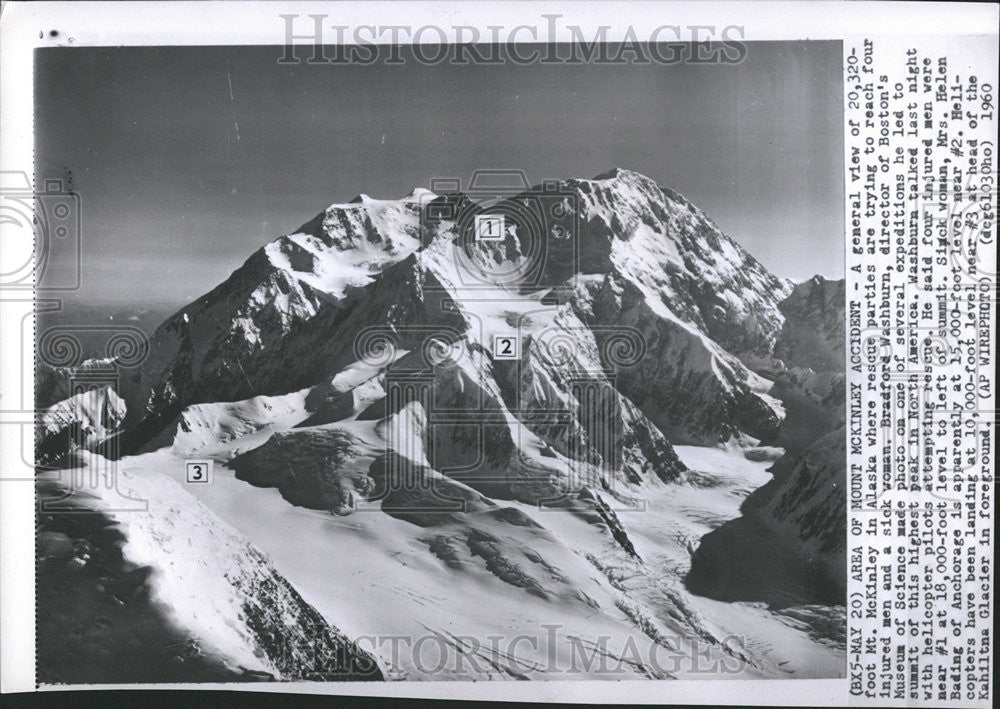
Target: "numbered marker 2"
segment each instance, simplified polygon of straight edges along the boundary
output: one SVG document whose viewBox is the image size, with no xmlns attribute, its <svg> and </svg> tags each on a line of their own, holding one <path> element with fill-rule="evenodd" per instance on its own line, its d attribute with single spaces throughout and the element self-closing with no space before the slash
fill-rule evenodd
<svg viewBox="0 0 1000 709">
<path fill-rule="evenodd" d="M 505 360 L 515 360 L 520 358 L 520 344 L 518 335 L 495 335 L 493 339 L 493 355 L 494 359 Z"/>
<path fill-rule="evenodd" d="M 194 484 L 210 484 L 212 477 L 212 460 L 198 460 L 196 461 L 186 461 L 186 482 Z"/>
</svg>

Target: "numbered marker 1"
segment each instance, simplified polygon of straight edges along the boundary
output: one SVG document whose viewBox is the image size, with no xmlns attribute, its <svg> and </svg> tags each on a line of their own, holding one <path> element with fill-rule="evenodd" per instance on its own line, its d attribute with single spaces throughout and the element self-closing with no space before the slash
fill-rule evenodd
<svg viewBox="0 0 1000 709">
<path fill-rule="evenodd" d="M 474 225 L 477 240 L 503 240 L 505 233 L 504 215 L 481 215 L 475 215 L 475 221 Z"/>
<path fill-rule="evenodd" d="M 515 360 L 520 358 L 520 345 L 518 335 L 495 335 L 493 339 L 493 355 L 494 359 L 505 360 Z"/>
<path fill-rule="evenodd" d="M 212 460 L 198 460 L 196 461 L 186 461 L 186 482 L 193 484 L 210 484 L 212 479 Z"/>
</svg>

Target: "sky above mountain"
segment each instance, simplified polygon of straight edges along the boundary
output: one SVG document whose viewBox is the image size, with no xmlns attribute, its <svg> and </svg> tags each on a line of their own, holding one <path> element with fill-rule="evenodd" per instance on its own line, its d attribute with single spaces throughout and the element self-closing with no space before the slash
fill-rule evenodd
<svg viewBox="0 0 1000 709">
<path fill-rule="evenodd" d="M 534 184 L 552 178 L 591 177 L 616 165 L 636 170 L 687 196 L 777 275 L 803 281 L 815 273 L 841 278 L 843 271 L 842 98 L 840 42 L 752 43 L 741 65 L 547 65 L 427 66 L 412 61 L 390 65 L 280 65 L 276 47 L 50 48 L 36 53 L 36 177 L 69 180 L 83 204 L 83 284 L 75 299 L 118 306 L 182 304 L 213 288 L 262 244 L 291 231 L 331 203 L 348 201 L 359 192 L 395 199 L 440 177 L 467 180 L 476 169 L 521 169 Z M 56 275 L 74 267 L 74 259 L 56 251 L 51 268 Z"/>
</svg>

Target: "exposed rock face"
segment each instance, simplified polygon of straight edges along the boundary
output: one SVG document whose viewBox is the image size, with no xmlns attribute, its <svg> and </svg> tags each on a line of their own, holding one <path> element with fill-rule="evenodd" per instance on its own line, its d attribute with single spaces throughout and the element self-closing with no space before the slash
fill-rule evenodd
<svg viewBox="0 0 1000 709">
<path fill-rule="evenodd" d="M 733 353 L 770 351 L 782 320 L 776 304 L 787 292 L 787 286 L 769 272 L 730 238 L 723 234 L 703 212 L 679 194 L 635 172 L 617 168 L 590 180 L 569 180 L 559 184 L 559 190 L 568 193 L 570 205 L 577 209 L 577 223 L 582 226 L 579 271 L 586 274 L 614 272 L 637 287 L 650 300 L 650 307 L 657 311 L 661 305 Z M 553 268 L 565 267 L 566 260 L 552 259 Z"/>
<path fill-rule="evenodd" d="M 782 361 L 789 367 L 807 367 L 817 371 L 845 371 L 845 280 L 827 280 L 819 275 L 803 283 L 796 285 L 788 297 L 779 304 L 779 308 L 786 319 L 774 346 L 774 356 Z"/>
<path fill-rule="evenodd" d="M 369 451 L 362 450 L 359 442 L 347 433 L 339 430 L 310 429 L 276 434 L 263 445 L 233 459 L 229 464 L 239 478 L 257 486 L 278 488 L 284 498 L 297 505 L 344 514 L 354 510 L 356 494 L 365 497 L 374 491 L 376 482 L 365 473 L 374 459 Z"/>
<path fill-rule="evenodd" d="M 841 589 L 845 583 L 846 503 L 846 465 L 845 430 L 842 426 L 817 441 L 797 460 L 789 472 L 776 474 L 774 480 L 758 490 L 748 499 L 747 508 L 777 531 L 799 540 L 809 557 L 827 567 L 832 578 L 840 579 Z"/>
<path fill-rule="evenodd" d="M 40 360 L 36 362 L 35 375 L 35 397 L 36 407 L 47 407 L 66 399 L 79 392 L 79 387 L 94 388 L 86 385 L 92 382 L 112 382 L 119 371 L 115 358 L 101 358 L 99 359 L 87 359 L 75 366 L 51 366 Z M 75 384 L 77 391 L 72 390 Z M 90 374 L 98 375 L 90 378 Z"/>
<path fill-rule="evenodd" d="M 776 473 L 773 480 L 750 495 L 741 508 L 743 516 L 726 523 L 701 539 L 685 581 L 693 592 L 727 601 L 763 601 L 777 608 L 819 603 L 837 605 L 845 604 L 846 572 L 846 518 L 844 429 L 840 428 L 818 441 L 788 469 Z"/>
<path fill-rule="evenodd" d="M 676 443 L 710 444 L 726 440 L 742 431 L 760 439 L 772 435 L 782 417 L 781 409 L 775 409 L 773 400 L 764 394 L 770 384 L 752 372 L 703 333 L 674 317 L 671 311 L 663 309 L 657 311 L 634 284 L 610 277 L 599 280 L 583 280 L 573 304 L 584 322 L 596 323 L 613 336 L 616 327 L 630 327 L 640 333 L 646 352 L 636 367 L 622 370 L 617 380 L 620 390 L 629 397 Z"/>
<path fill-rule="evenodd" d="M 604 523 L 615 540 L 630 556 L 640 558 L 631 540 L 617 515 L 602 498 L 599 494 L 585 487 L 579 494 L 579 499 L 591 502 L 598 518 Z"/>
<path fill-rule="evenodd" d="M 782 401 L 789 411 L 777 440 L 783 446 L 800 450 L 842 423 L 844 414 L 845 330 L 845 302 L 844 279 L 832 281 L 817 276 L 796 286 L 778 306 L 785 317 L 771 355 L 744 358 L 762 375 L 775 382 L 770 393 Z"/>
<path fill-rule="evenodd" d="M 777 374 L 771 394 L 780 400 L 787 414 L 774 436 L 765 437 L 768 442 L 784 448 L 790 452 L 800 452 L 826 434 L 844 424 L 846 412 L 845 399 L 846 380 L 843 372 L 831 371 L 816 372 L 811 369 L 794 368 Z"/>
<path fill-rule="evenodd" d="M 780 399 L 787 412 L 786 417 L 769 441 L 785 449 L 787 453 L 771 468 L 776 480 L 756 492 L 748 501 L 756 516 L 770 526 L 797 540 L 812 563 L 818 563 L 833 580 L 833 589 L 842 589 L 845 584 L 843 552 L 845 515 L 846 453 L 844 440 L 846 411 L 845 348 L 845 281 L 815 277 L 794 287 L 792 293 L 778 305 L 786 318 L 775 344 L 774 356 L 782 365 L 773 376 L 775 384 L 770 393 Z"/>
<path fill-rule="evenodd" d="M 385 397 L 385 392 L 381 384 L 381 377 L 374 377 L 345 390 L 332 386 L 319 386 L 312 389 L 306 400 L 306 405 L 311 411 L 311 415 L 296 425 L 300 427 L 309 427 L 341 421 L 361 412 L 375 401 Z"/>
<path fill-rule="evenodd" d="M 548 450 L 593 467 L 598 478 L 614 477 L 637 483 L 651 475 L 665 482 L 673 480 L 685 469 L 662 432 L 620 389 L 624 366 L 608 361 L 607 351 L 614 347 L 580 321 L 569 308 L 557 313 L 548 328 L 524 338 L 522 358 L 516 362 L 494 361 L 493 369 L 505 403 L 524 426 L 543 440 Z"/>
</svg>

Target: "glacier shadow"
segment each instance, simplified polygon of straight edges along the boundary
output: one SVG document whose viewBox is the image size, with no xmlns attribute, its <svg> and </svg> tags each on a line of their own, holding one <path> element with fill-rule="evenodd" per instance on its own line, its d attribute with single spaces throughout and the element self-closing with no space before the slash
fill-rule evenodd
<svg viewBox="0 0 1000 709">
<path fill-rule="evenodd" d="M 824 562 L 808 558 L 799 548 L 750 514 L 745 513 L 741 517 L 731 520 L 703 537 L 692 557 L 690 569 L 683 579 L 685 587 L 693 594 L 725 602 L 764 602 L 773 610 L 809 604 L 845 605 L 846 598 L 843 579 L 836 579 Z"/>
</svg>

